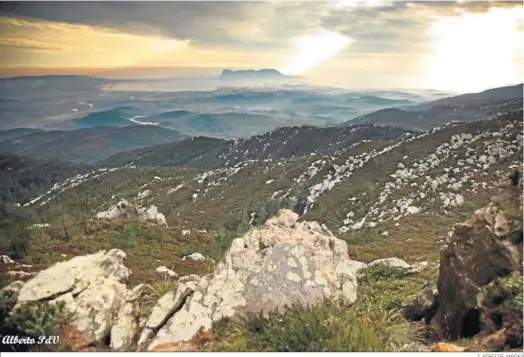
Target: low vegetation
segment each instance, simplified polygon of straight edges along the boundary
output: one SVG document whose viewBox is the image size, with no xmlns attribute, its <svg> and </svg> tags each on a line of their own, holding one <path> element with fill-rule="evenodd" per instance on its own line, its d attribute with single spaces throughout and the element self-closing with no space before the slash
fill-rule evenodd
<svg viewBox="0 0 524 357">
<path fill-rule="evenodd" d="M 177 284 L 177 279 L 172 278 L 168 277 L 164 277 L 156 276 L 152 281 L 144 285 L 141 292 L 138 300 L 139 312 L 140 318 L 146 318 L 150 315 L 151 311 L 158 300 L 162 297 L 169 292 L 176 290 Z"/>
<path fill-rule="evenodd" d="M 308 308 L 300 307 L 295 307 L 282 314 L 272 313 L 265 315 L 261 313 L 252 313 L 240 318 L 223 320 L 215 324 L 213 328 L 216 340 L 211 344 L 210 349 L 217 351 L 253 351 L 278 352 L 359 352 L 396 351 L 404 345 L 418 340 L 420 335 L 418 331 L 407 323 L 398 312 L 377 309 L 361 315 L 351 308 L 327 303 Z"/>
<path fill-rule="evenodd" d="M 54 351 L 67 350 L 68 346 L 58 341 L 42 339 L 42 337 L 47 337 L 58 336 L 62 327 L 71 322 L 74 317 L 71 313 L 65 310 L 63 303 L 52 304 L 45 302 L 33 302 L 25 304 L 14 310 L 12 310 L 16 302 L 16 295 L 11 291 L 0 292 L 0 340 L 5 336 L 9 336 L 28 337 L 40 342 L 35 344 L 0 344 L 0 346 L 5 352 L 12 351 Z"/>
<path fill-rule="evenodd" d="M 107 163 L 128 164 L 139 158 L 138 168 L 112 172 L 65 190 L 47 203 L 21 207 L 10 205 L 0 206 L 0 252 L 24 264 L 30 264 L 35 271 L 75 256 L 116 248 L 123 250 L 127 255 L 126 264 L 132 271 L 128 287 L 145 284 L 139 299 L 141 317 L 147 316 L 159 298 L 177 287 L 176 279 L 163 279 L 154 272 L 158 266 L 165 266 L 182 276 L 192 274 L 204 275 L 211 272 L 233 240 L 255 226 L 262 224 L 283 207 L 304 214 L 310 186 L 320 183 L 349 157 L 389 146 L 404 131 L 397 128 L 382 129 L 366 125 L 366 135 L 385 140 L 364 143 L 338 156 L 333 152 L 363 138 L 361 133 L 349 136 L 332 147 L 327 144 L 326 133 L 337 134 L 332 130 L 286 128 L 236 143 L 235 147 L 220 139 L 195 139 L 193 145 L 203 140 L 202 151 L 191 151 L 190 140 L 121 154 L 109 159 Z M 301 218 L 325 224 L 334 234 L 348 243 L 351 258 L 363 262 L 395 256 L 411 263 L 427 260 L 430 268 L 414 275 L 380 265 L 363 270 L 360 275 L 357 302 L 351 307 L 330 303 L 309 307 L 292 307 L 281 315 L 253 313 L 215 323 L 211 340 L 202 343 L 200 349 L 216 351 L 397 351 L 406 344 L 422 341 L 420 329 L 405 320 L 399 311 L 406 299 L 419 291 L 437 273 L 440 251 L 453 224 L 469 218 L 474 210 L 486 204 L 496 189 L 495 184 L 501 177 L 493 172 L 506 173 L 509 161 L 491 166 L 484 179 L 493 186 L 475 193 L 464 193 L 465 204 L 444 210 L 436 204 L 419 213 L 404 216 L 397 221 L 389 220 L 360 230 L 338 231 L 350 209 L 358 219 L 364 216 L 378 199 L 385 183 L 398 168 L 399 164 L 426 157 L 451 136 L 463 132 L 488 131 L 501 126 L 491 123 L 473 123 L 446 129 L 424 140 L 410 142 L 371 160 L 323 194 Z M 0 310 L 1 331 L 52 332 L 63 323 L 61 312 L 45 305 L 39 306 L 42 316 L 30 305 L 11 316 Z M 129 220 L 106 221 L 94 219 L 97 212 L 107 209 L 122 198 L 141 206 L 155 205 L 166 217 L 168 227 L 154 223 Z M 501 279 L 486 287 L 486 294 L 522 311 L 522 276 Z M 266 159 L 269 154 L 286 159 L 252 163 L 235 171 L 210 172 L 206 179 L 199 179 L 205 172 L 199 169 L 234 164 L 244 158 L 244 151 L 247 158 Z M 399 199 L 417 191 L 416 185 L 397 190 L 383 205 L 394 205 Z M 298 179 L 319 159 L 328 162 L 312 178 L 303 182 Z M 454 158 L 427 173 L 434 178 L 456 162 Z M 207 258 L 201 262 L 183 258 L 197 251 Z M 512 242 L 522 244 L 522 227 L 512 233 Z M 509 219 L 522 221 L 522 213 L 507 209 Z M 11 189 L 13 195 L 5 199 L 11 201 L 30 194 Z M 281 144 L 288 138 L 297 136 L 301 130 L 302 139 Z M 172 163 L 197 167 L 144 167 L 149 166 L 168 166 Z M 171 147 L 182 145 L 188 150 L 171 152 Z M 264 144 L 278 142 L 264 153 Z M 7 307 L 12 303 L 7 295 L 2 296 Z M 349 199 L 358 196 L 359 202 L 353 206 Z M 476 177 L 465 183 L 464 188 L 471 187 Z M 31 226 L 36 223 L 46 224 L 38 229 Z M 145 191 L 151 191 L 143 198 L 137 198 Z M 0 266 L 0 274 L 8 268 Z M 10 280 L 1 280 L 1 287 Z M 353 129 L 344 128 L 346 134 Z"/>
</svg>

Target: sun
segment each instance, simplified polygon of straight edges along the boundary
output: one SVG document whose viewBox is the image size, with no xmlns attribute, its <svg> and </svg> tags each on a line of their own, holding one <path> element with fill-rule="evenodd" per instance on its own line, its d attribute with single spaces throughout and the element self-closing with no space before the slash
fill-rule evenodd
<svg viewBox="0 0 524 357">
<path fill-rule="evenodd" d="M 318 65 L 332 57 L 341 51 L 347 46 L 353 42 L 353 40 L 339 33 L 322 29 L 311 35 L 305 35 L 294 40 L 294 52 L 288 60 L 286 64 L 280 71 L 287 75 L 296 75 L 305 74 Z"/>
<path fill-rule="evenodd" d="M 447 17 L 438 17 L 428 33 L 431 39 L 432 52 L 422 60 L 426 73 L 423 83 L 424 87 L 444 90 L 467 91 L 477 91 L 522 81 L 522 73 L 518 63 L 524 56 L 524 47 L 522 25 L 524 14 L 523 7 L 508 9 L 495 8 L 486 13 L 480 14 L 463 14 L 459 16 Z"/>
</svg>

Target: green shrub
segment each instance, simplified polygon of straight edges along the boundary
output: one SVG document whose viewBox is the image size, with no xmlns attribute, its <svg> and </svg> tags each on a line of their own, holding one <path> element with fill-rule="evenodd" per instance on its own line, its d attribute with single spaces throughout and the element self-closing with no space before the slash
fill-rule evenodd
<svg viewBox="0 0 524 357">
<path fill-rule="evenodd" d="M 205 250 L 206 250 L 204 246 L 197 244 L 200 242 L 196 241 L 191 241 L 189 242 L 184 244 L 180 246 L 179 251 L 181 256 L 183 257 L 192 254 L 196 252 L 201 252 L 201 254 L 205 255 Z"/>
<path fill-rule="evenodd" d="M 212 240 L 208 247 L 204 247 L 203 254 L 210 257 L 211 259 L 218 260 L 220 259 L 230 246 L 232 241 L 240 235 L 235 232 L 230 232 L 223 229 L 212 232 Z"/>
<path fill-rule="evenodd" d="M 27 255 L 31 236 L 31 233 L 27 226 L 30 222 L 21 220 L 19 221 L 12 220 L 0 222 L 0 254 L 5 254 L 16 260 L 23 258 Z"/>
<path fill-rule="evenodd" d="M 427 269 L 420 273 L 406 275 L 404 271 L 398 268 L 391 267 L 384 265 L 376 265 L 359 271 L 358 295 L 356 303 L 353 307 L 360 312 L 365 313 L 370 310 L 377 311 L 401 309 L 404 301 L 409 297 L 419 292 L 428 281 L 432 279 L 438 270 L 438 267 L 434 266 Z"/>
<path fill-rule="evenodd" d="M 523 231 L 522 227 L 523 223 L 523 218 L 522 213 L 518 214 L 511 214 L 511 211 L 507 216 L 508 220 L 512 221 L 519 222 L 518 226 L 513 229 L 511 233 L 511 241 L 513 244 L 517 244 L 522 243 L 523 239 Z"/>
<path fill-rule="evenodd" d="M 24 304 L 13 311 L 12 310 L 16 302 L 16 297 L 14 293 L 10 291 L 0 292 L 0 340 L 5 336 L 16 336 L 23 337 L 27 336 L 37 340 L 42 336 L 48 336 L 59 335 L 61 326 L 72 321 L 74 317 L 71 313 L 65 310 L 63 302 L 54 304 L 43 302 L 32 302 Z M 28 345 L 12 345 L 6 346 L 2 345 L 2 350 L 25 351 L 30 349 L 47 350 L 54 349 L 53 346 L 40 345 L 36 346 Z"/>
<path fill-rule="evenodd" d="M 523 231 L 524 230 L 521 229 L 513 231 L 511 236 L 511 240 L 513 244 L 518 244 L 522 242 L 523 240 Z"/>
<path fill-rule="evenodd" d="M 146 238 L 148 242 L 157 241 L 161 242 L 165 242 L 168 238 L 168 234 L 165 230 L 154 227 L 146 233 Z"/>
<path fill-rule="evenodd" d="M 405 269 L 400 268 L 391 266 L 384 264 L 377 264 L 370 267 L 364 269 L 360 271 L 359 283 L 367 283 L 374 282 L 379 280 L 392 279 L 397 279 L 405 275 Z"/>
<path fill-rule="evenodd" d="M 511 275 L 504 278 L 500 278 L 492 282 L 484 287 L 485 295 L 492 300 L 501 300 L 505 303 L 518 309 L 522 310 L 524 306 L 523 291 L 523 277 L 520 275 Z"/>
<path fill-rule="evenodd" d="M 125 224 L 123 227 L 123 233 L 113 236 L 112 240 L 114 245 L 120 248 L 136 248 L 138 245 L 139 233 L 137 224 Z"/>
<path fill-rule="evenodd" d="M 334 304 L 320 304 L 311 308 L 295 307 L 281 314 L 271 313 L 266 316 L 260 313 L 249 313 L 243 317 L 234 319 L 224 319 L 214 324 L 213 329 L 219 342 L 214 349 L 228 351 L 251 351 L 300 352 L 352 352 L 395 351 L 405 344 L 419 340 L 419 332 L 411 327 L 397 311 L 377 311 L 364 314 L 358 314 L 355 309 Z"/>
</svg>

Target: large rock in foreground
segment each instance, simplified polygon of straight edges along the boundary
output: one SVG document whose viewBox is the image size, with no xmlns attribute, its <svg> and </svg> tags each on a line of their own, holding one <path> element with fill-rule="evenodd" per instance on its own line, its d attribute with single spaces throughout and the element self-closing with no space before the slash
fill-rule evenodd
<svg viewBox="0 0 524 357">
<path fill-rule="evenodd" d="M 514 240 L 514 234 L 522 230 L 519 222 L 511 222 L 507 219 L 506 214 L 497 203 L 492 203 L 474 212 L 470 219 L 455 226 L 448 239 L 447 245 L 441 254 L 439 273 L 436 282 L 431 282 L 416 296 L 404 303 L 404 315 L 411 320 L 424 319 L 434 327 L 440 338 L 447 340 L 453 340 L 475 336 L 491 336 L 495 333 L 499 338 L 495 344 L 498 351 L 506 344 L 509 348 L 522 347 L 522 303 L 512 303 L 512 299 L 518 300 L 518 295 L 522 288 L 522 243 Z"/>
<path fill-rule="evenodd" d="M 471 219 L 455 226 L 454 232 L 446 248 L 441 255 L 439 276 L 437 284 L 438 296 L 437 300 L 438 310 L 435 316 L 435 320 L 446 338 L 453 339 L 471 336 L 479 332 L 479 314 L 477 297 L 483 287 L 498 277 L 508 275 L 514 271 L 520 272 L 522 267 L 522 257 L 521 252 L 508 238 L 510 231 L 507 220 L 503 211 L 493 203 L 475 212 Z"/>
<path fill-rule="evenodd" d="M 146 344 L 149 351 L 160 345 L 176 343 L 189 340 L 203 327 L 204 331 L 210 329 L 213 322 L 240 312 L 281 310 L 294 304 L 306 306 L 320 303 L 325 299 L 341 301 L 348 304 L 353 303 L 357 296 L 357 272 L 366 265 L 349 259 L 347 244 L 334 236 L 315 222 L 303 222 L 297 223 L 298 215 L 288 210 L 281 210 L 278 216 L 267 221 L 265 225 L 253 229 L 241 238 L 234 239 L 230 248 L 210 279 L 186 279 L 181 281 L 176 292 L 169 293 L 161 299 L 153 310 L 140 339 L 139 344 Z"/>
<path fill-rule="evenodd" d="M 129 348 L 137 328 L 135 322 L 133 302 L 136 298 L 138 291 L 129 291 L 124 283 L 132 272 L 123 263 L 126 255 L 123 251 L 116 249 L 106 251 L 100 251 L 94 254 L 76 257 L 68 261 L 58 263 L 47 269 L 40 272 L 25 284 L 18 292 L 17 305 L 33 301 L 65 302 L 65 309 L 73 314 L 72 328 L 76 329 L 84 344 L 103 342 L 110 338 L 112 348 L 117 350 Z M 78 349 L 86 346 L 73 346 Z"/>
</svg>

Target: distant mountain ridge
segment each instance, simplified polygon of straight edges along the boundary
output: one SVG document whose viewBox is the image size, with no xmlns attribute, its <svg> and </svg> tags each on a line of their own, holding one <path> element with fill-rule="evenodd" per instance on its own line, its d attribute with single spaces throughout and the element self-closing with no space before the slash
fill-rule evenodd
<svg viewBox="0 0 524 357">
<path fill-rule="evenodd" d="M 523 84 L 513 86 L 496 88 L 477 93 L 471 93 L 444 98 L 414 106 L 399 107 L 382 109 L 353 119 L 339 125 L 359 125 L 365 123 L 389 126 L 398 126 L 407 129 L 427 130 L 453 122 L 467 122 L 492 118 L 503 113 L 519 111 L 523 109 Z"/>
<path fill-rule="evenodd" d="M 491 103 L 523 97 L 523 84 L 520 84 L 512 86 L 507 86 L 489 89 L 476 93 L 470 93 L 449 97 L 447 97 L 433 101 L 420 105 L 420 107 L 425 108 L 441 105 L 474 105 Z"/>
<path fill-rule="evenodd" d="M 253 69 L 245 70 L 238 70 L 224 69 L 219 77 L 219 78 L 224 79 L 237 79 L 250 78 L 267 79 L 271 79 L 286 78 L 289 77 L 274 69 L 269 69 L 251 70 Z"/>
<path fill-rule="evenodd" d="M 0 78 L 0 80 L 47 80 L 45 79 L 52 80 L 81 80 L 102 81 L 109 82 L 110 80 L 104 78 L 91 76 L 81 75 L 31 75 L 29 76 L 24 76 L 6 77 Z"/>
<path fill-rule="evenodd" d="M 3 131 L 0 131 L 0 141 L 4 140 L 18 137 L 28 135 L 33 133 L 42 132 L 43 130 L 32 128 L 16 128 L 7 130 Z"/>
</svg>

